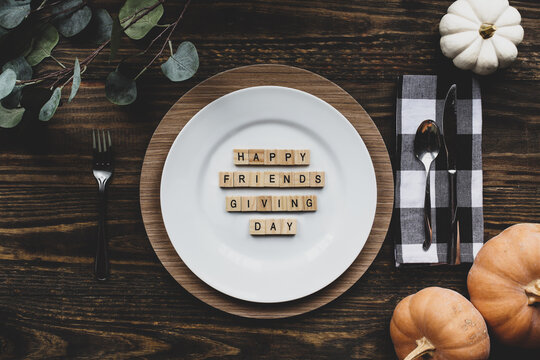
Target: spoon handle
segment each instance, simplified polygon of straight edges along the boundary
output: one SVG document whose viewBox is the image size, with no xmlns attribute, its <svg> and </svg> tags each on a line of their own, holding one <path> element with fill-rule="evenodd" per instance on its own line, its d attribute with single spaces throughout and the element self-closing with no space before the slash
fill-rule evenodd
<svg viewBox="0 0 540 360">
<path fill-rule="evenodd" d="M 424 205 L 425 239 L 423 245 L 424 252 L 430 248 L 432 241 L 431 213 L 431 208 L 430 185 L 430 174 L 429 169 L 427 172 L 426 181 L 425 198 Z"/>
</svg>

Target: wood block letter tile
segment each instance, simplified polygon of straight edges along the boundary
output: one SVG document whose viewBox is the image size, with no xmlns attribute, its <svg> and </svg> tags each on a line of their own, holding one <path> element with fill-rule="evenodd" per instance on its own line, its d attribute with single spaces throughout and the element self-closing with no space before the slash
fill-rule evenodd
<svg viewBox="0 0 540 360">
<path fill-rule="evenodd" d="M 235 165 L 247 165 L 249 164 L 248 157 L 248 150 L 238 149 L 234 149 L 233 152 L 233 161 Z"/>
<path fill-rule="evenodd" d="M 294 164 L 297 165 L 305 165 L 305 166 L 309 165 L 310 161 L 310 150 L 294 150 Z"/>
<path fill-rule="evenodd" d="M 294 178 L 293 173 L 289 172 L 280 172 L 279 175 L 279 186 L 283 188 L 290 187 L 292 187 L 294 183 Z"/>
<path fill-rule="evenodd" d="M 294 165 L 294 151 L 292 150 L 278 150 L 278 161 L 279 165 Z"/>
<path fill-rule="evenodd" d="M 265 235 L 266 229 L 265 220 L 261 219 L 250 219 L 250 234 L 253 235 Z"/>
<path fill-rule="evenodd" d="M 223 188 L 228 188 L 233 187 L 233 172 L 220 172 L 219 175 L 219 186 Z"/>
<path fill-rule="evenodd" d="M 264 172 L 264 187 L 278 187 L 280 186 L 279 179 L 279 172 Z"/>
<path fill-rule="evenodd" d="M 238 212 L 242 211 L 242 203 L 241 196 L 227 196 L 226 199 L 226 211 L 231 212 Z"/>
<path fill-rule="evenodd" d="M 295 172 L 294 175 L 294 187 L 309 187 L 310 180 L 310 176 L 309 172 Z"/>
<path fill-rule="evenodd" d="M 285 196 L 272 196 L 272 211 L 275 212 L 282 212 L 287 211 L 287 197 Z"/>
<path fill-rule="evenodd" d="M 316 187 L 321 188 L 325 186 L 325 172 L 310 172 L 310 187 Z"/>
<path fill-rule="evenodd" d="M 281 220 L 279 219 L 266 219 L 266 229 L 265 234 L 268 235 L 277 235 L 281 234 Z"/>
<path fill-rule="evenodd" d="M 272 197 L 270 196 L 258 196 L 257 199 L 257 211 L 262 212 L 267 212 L 272 211 Z"/>
<path fill-rule="evenodd" d="M 282 219 L 281 222 L 281 234 L 284 235 L 295 235 L 297 231 L 297 220 L 295 219 Z"/>
<path fill-rule="evenodd" d="M 288 201 L 287 205 L 288 207 L 288 211 L 303 211 L 304 205 L 303 200 L 303 196 L 288 196 Z"/>
<path fill-rule="evenodd" d="M 249 160 L 249 165 L 264 165 L 265 163 L 265 150 L 263 149 L 250 149 L 248 150 Z"/>
<path fill-rule="evenodd" d="M 242 196 L 242 212 L 253 212 L 257 210 L 257 197 L 255 196 Z"/>
<path fill-rule="evenodd" d="M 265 150 L 265 165 L 278 165 L 278 150 Z"/>
<path fill-rule="evenodd" d="M 250 182 L 249 176 L 249 172 L 234 172 L 234 187 L 249 187 L 249 180 Z"/>
<path fill-rule="evenodd" d="M 307 195 L 303 196 L 303 204 L 304 206 L 303 210 L 306 211 L 316 211 L 317 209 L 317 196 L 315 195 Z"/>
<path fill-rule="evenodd" d="M 263 187 L 264 185 L 264 183 L 263 172 L 250 172 L 249 175 L 249 187 Z"/>
</svg>

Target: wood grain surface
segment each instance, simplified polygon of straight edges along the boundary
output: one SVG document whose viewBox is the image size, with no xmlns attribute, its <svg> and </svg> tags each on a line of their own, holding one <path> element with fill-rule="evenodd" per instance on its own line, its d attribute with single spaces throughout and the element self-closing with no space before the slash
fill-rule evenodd
<svg viewBox="0 0 540 360">
<path fill-rule="evenodd" d="M 351 94 L 372 117 L 393 157 L 396 78 L 401 74 L 431 74 L 457 71 L 440 53 L 437 26 L 451 0 L 342 0 L 312 1 L 287 0 L 220 1 L 194 0 L 173 40 L 195 42 L 202 62 L 197 76 L 183 83 L 169 83 L 156 65 L 138 80 L 139 100 L 128 108 L 112 105 L 104 97 L 104 80 L 115 65 L 108 62 L 108 53 L 101 54 L 85 73 L 79 94 L 72 103 L 63 105 L 49 124 L 27 119 L 16 129 L 0 131 L 0 359 L 83 358 L 228 359 L 396 359 L 387 327 L 398 300 L 429 285 L 445 286 L 467 295 L 466 278 L 470 266 L 395 269 L 390 235 L 369 270 L 343 296 L 310 313 L 286 319 L 268 320 L 245 319 L 216 310 L 189 294 L 168 273 L 154 253 L 146 235 L 139 208 L 139 178 L 144 155 L 157 124 L 175 102 L 193 86 L 219 72 L 246 64 L 273 63 L 302 67 L 328 78 Z M 515 222 L 540 222 L 540 61 L 540 7 L 537 0 L 521 0 L 510 2 L 521 12 L 525 36 L 517 61 L 510 68 L 482 79 L 485 237 L 490 238 Z M 116 171 L 109 195 L 109 232 L 112 275 L 110 282 L 98 283 L 91 278 L 97 222 L 97 188 L 90 172 L 91 128 L 110 128 L 116 148 Z M 95 46 L 78 38 L 62 39 L 53 55 L 67 63 L 87 56 Z M 506 347 L 493 340 L 491 359 L 537 359 L 532 352 Z M 166 1 L 164 24 L 176 16 L 181 9 L 183 1 Z M 119 51 L 121 57 L 135 52 L 145 46 L 126 39 Z M 89 2 L 117 13 L 123 0 L 101 0 Z M 46 59 L 39 71 L 57 69 L 55 63 Z M 138 58 L 133 61 L 140 68 L 150 59 Z"/>
<path fill-rule="evenodd" d="M 237 68 L 218 74 L 196 86 L 175 103 L 157 127 L 148 147 L 141 172 L 140 195 L 140 203 L 142 216 L 149 239 L 158 257 L 169 272 L 181 285 L 193 295 L 206 303 L 226 312 L 245 317 L 270 319 L 298 315 L 318 308 L 333 300 L 347 290 L 363 275 L 378 253 L 386 236 L 392 213 L 393 201 L 393 177 L 391 163 L 383 140 L 373 121 L 360 105 L 342 89 L 328 80 L 308 71 L 290 66 L 276 65 L 254 65 Z M 169 240 L 161 215 L 160 196 L 161 173 L 170 148 L 182 128 L 198 111 L 219 97 L 240 89 L 265 85 L 283 86 L 305 91 L 328 102 L 344 115 L 356 129 L 364 141 L 372 159 L 377 181 L 377 208 L 372 229 L 364 247 L 352 265 L 334 282 L 315 294 L 294 301 L 277 304 L 263 304 L 241 301 L 225 295 L 215 290 L 196 277 L 182 261 Z"/>
</svg>

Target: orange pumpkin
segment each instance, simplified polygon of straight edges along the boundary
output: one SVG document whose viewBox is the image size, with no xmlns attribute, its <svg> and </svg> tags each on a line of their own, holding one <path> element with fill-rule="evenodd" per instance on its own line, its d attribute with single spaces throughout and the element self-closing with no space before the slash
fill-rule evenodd
<svg viewBox="0 0 540 360">
<path fill-rule="evenodd" d="M 419 359 L 425 356 L 438 360 L 483 360 L 488 358 L 490 350 L 490 342 L 486 324 L 481 315 L 467 299 L 455 291 L 437 287 L 429 287 L 405 298 L 397 306 L 394 311 L 390 326 L 390 333 L 398 358 L 408 360 Z"/>
<path fill-rule="evenodd" d="M 540 347 L 540 224 L 519 224 L 510 227 L 486 243 L 479 252 L 468 275 L 468 288 L 472 302 L 481 313 L 496 336 L 503 342 L 507 344 L 529 348 Z"/>
</svg>

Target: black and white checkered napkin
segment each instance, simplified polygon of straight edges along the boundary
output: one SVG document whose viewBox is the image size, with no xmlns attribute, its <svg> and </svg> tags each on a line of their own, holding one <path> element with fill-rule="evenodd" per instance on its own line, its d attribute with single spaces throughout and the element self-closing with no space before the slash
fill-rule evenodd
<svg viewBox="0 0 540 360">
<path fill-rule="evenodd" d="M 431 191 L 433 242 L 428 252 L 423 250 L 424 232 L 423 212 L 425 187 L 425 173 L 423 165 L 415 158 L 413 151 L 413 142 L 417 128 L 423 120 L 432 119 L 441 125 L 446 93 L 452 83 L 457 83 L 457 94 L 458 122 L 457 126 L 458 156 L 457 186 L 461 241 L 460 249 L 462 262 L 472 262 L 483 244 L 483 223 L 482 154 L 481 150 L 482 128 L 482 108 L 478 80 L 467 75 L 452 79 L 433 75 L 405 75 L 399 79 L 396 113 L 396 125 L 397 147 L 395 168 L 396 172 L 395 205 L 393 224 L 396 265 L 412 263 L 423 264 L 445 263 L 447 258 L 447 238 L 449 231 L 448 178 L 444 156 L 439 156 L 431 169 Z"/>
</svg>

